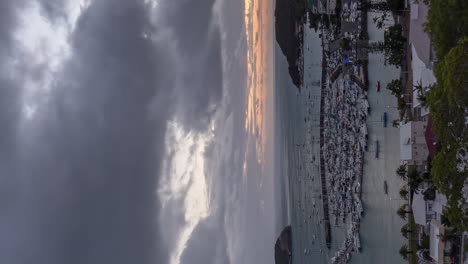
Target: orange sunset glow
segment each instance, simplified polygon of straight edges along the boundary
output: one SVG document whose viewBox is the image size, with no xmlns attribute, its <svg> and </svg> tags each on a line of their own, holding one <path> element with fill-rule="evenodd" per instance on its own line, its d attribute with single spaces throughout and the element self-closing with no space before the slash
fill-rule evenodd
<svg viewBox="0 0 468 264">
<path fill-rule="evenodd" d="M 247 144 L 255 144 L 257 162 L 262 169 L 265 162 L 265 148 L 268 135 L 268 129 L 269 125 L 267 120 L 272 119 L 267 117 L 270 113 L 266 110 L 271 108 L 273 89 L 273 67 L 274 63 L 273 44 L 273 8 L 271 1 L 263 0 L 245 0 L 245 27 L 247 48 L 247 104 L 245 126 L 246 131 L 253 135 Z M 244 175 L 247 166 L 244 160 Z M 263 183 L 259 182 L 260 188 Z"/>
</svg>

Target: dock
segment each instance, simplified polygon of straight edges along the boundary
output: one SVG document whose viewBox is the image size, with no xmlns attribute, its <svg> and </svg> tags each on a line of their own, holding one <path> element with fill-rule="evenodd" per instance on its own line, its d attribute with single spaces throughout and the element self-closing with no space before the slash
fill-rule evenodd
<svg viewBox="0 0 468 264">
<path fill-rule="evenodd" d="M 331 248 L 331 232 L 329 212 L 328 199 L 327 183 L 326 182 L 325 171 L 322 148 L 324 144 L 323 126 L 324 122 L 324 93 L 327 83 L 327 61 L 325 52 L 322 48 L 322 66 L 321 87 L 320 112 L 320 174 L 321 180 L 322 200 L 324 220 L 325 236 L 326 240 L 326 244 L 329 249 Z M 322 44 L 323 46 L 323 39 Z"/>
</svg>

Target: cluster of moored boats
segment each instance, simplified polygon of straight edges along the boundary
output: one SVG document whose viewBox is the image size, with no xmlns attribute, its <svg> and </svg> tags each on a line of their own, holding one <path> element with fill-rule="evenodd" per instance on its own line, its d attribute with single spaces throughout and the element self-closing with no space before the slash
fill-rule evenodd
<svg viewBox="0 0 468 264">
<path fill-rule="evenodd" d="M 324 119 L 323 127 L 324 143 L 321 148 L 321 155 L 323 155 L 325 174 L 327 180 L 328 198 L 331 213 L 335 219 L 336 226 L 342 218 L 344 224 L 347 220 L 352 223 L 349 228 L 347 237 L 340 249 L 336 254 L 335 259 L 340 261 L 334 263 L 341 263 L 349 257 L 350 250 L 356 250 L 360 249 L 359 230 L 359 222 L 364 210 L 360 198 L 360 180 L 362 179 L 363 157 L 365 149 L 367 133 L 366 122 L 367 113 L 366 104 L 366 92 L 349 79 L 349 73 L 344 73 L 343 78 L 327 86 L 323 109 Z"/>
<path fill-rule="evenodd" d="M 323 155 L 325 174 L 328 186 L 330 210 L 338 222 L 339 216 L 345 218 L 348 214 L 357 212 L 358 203 L 353 198 L 353 186 L 357 185 L 362 176 L 363 160 L 364 151 L 366 143 L 367 129 L 366 124 L 367 110 L 364 103 L 367 99 L 364 91 L 351 80 L 347 80 L 345 74 L 344 79 L 339 79 L 329 87 L 326 92 L 328 96 L 325 97 L 323 130 L 324 138 L 324 143 L 321 148 L 321 154 Z"/>
<path fill-rule="evenodd" d="M 325 173 L 328 194 L 328 201 L 332 224 L 339 225 L 341 221 L 347 228 L 346 238 L 332 259 L 332 263 L 346 263 L 349 259 L 352 251 L 359 251 L 361 247 L 359 232 L 361 218 L 364 212 L 362 203 L 360 199 L 364 156 L 367 146 L 368 135 L 366 121 L 370 109 L 367 99 L 367 93 L 356 79 L 356 76 L 362 76 L 359 65 L 354 65 L 353 61 L 357 59 L 357 49 L 352 49 L 345 54 L 340 50 L 327 50 L 327 67 L 328 83 L 322 87 L 322 109 L 323 121 L 321 131 L 323 140 L 320 151 L 323 162 L 321 166 Z M 360 19 L 357 1 L 345 1 L 342 10 L 342 16 L 345 21 L 360 23 Z M 360 25 L 355 31 L 343 33 L 351 40 L 351 45 L 355 44 L 360 30 Z M 334 37 L 324 32 L 326 44 L 330 44 Z M 324 49 L 329 49 L 331 45 L 325 45 Z M 340 71 L 336 71 L 337 67 L 341 67 Z"/>
</svg>

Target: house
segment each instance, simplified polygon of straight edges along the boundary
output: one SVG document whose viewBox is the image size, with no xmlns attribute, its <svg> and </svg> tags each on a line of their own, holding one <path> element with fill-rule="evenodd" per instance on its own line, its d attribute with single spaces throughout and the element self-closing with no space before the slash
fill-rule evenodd
<svg viewBox="0 0 468 264">
<path fill-rule="evenodd" d="M 409 165 L 423 166 L 427 160 L 429 153 L 428 148 L 426 142 L 425 134 L 426 130 L 427 122 L 423 120 L 424 121 L 412 121 L 407 123 L 400 126 L 400 156 L 401 160 L 405 162 Z"/>
<path fill-rule="evenodd" d="M 412 85 L 414 87 L 420 84 L 424 87 L 429 87 L 436 82 L 433 70 L 434 63 L 436 59 L 431 40 L 424 30 L 424 25 L 427 21 L 428 7 L 423 1 L 414 1 L 411 5 L 409 43 L 411 47 L 411 59 Z M 426 116 L 429 112 L 427 108 L 423 107 L 418 99 L 418 90 L 413 89 L 412 100 L 414 115 L 415 119 Z"/>
<path fill-rule="evenodd" d="M 444 227 L 441 223 L 436 220 L 432 220 L 430 224 L 430 233 L 429 240 L 430 238 L 429 254 L 435 263 L 439 263 L 441 264 L 445 263 L 444 260 L 444 255 L 445 243 L 441 240 L 440 236 L 444 234 Z"/>
<path fill-rule="evenodd" d="M 418 241 L 422 241 L 423 235 L 424 234 L 430 235 L 430 243 L 433 243 L 433 234 L 434 230 L 433 223 L 439 223 L 438 227 L 441 226 L 441 216 L 443 215 L 443 211 L 447 205 L 447 200 L 446 196 L 435 190 L 435 196 L 433 200 L 425 200 L 424 195 L 425 192 L 432 187 L 432 184 L 425 182 L 418 186 L 418 191 L 414 193 L 411 205 L 412 210 L 417 232 L 416 232 Z M 439 256 L 434 253 L 436 255 L 431 255 L 436 257 Z M 434 242 L 439 243 L 438 240 Z M 438 235 L 439 230 L 437 230 Z"/>
<path fill-rule="evenodd" d="M 411 200 L 411 205 L 414 219 L 416 224 L 418 225 L 418 229 L 419 229 L 424 232 L 419 232 L 417 232 L 421 234 L 424 233 L 428 233 L 429 229 L 429 227 L 428 223 L 431 217 L 429 213 L 428 215 L 427 209 L 426 202 L 422 193 L 423 192 L 418 192 L 420 193 L 414 193 L 413 198 L 412 202 Z"/>
<path fill-rule="evenodd" d="M 433 130 L 432 120 L 430 116 L 428 116 L 427 121 L 426 129 L 425 134 L 426 143 L 431 160 L 433 160 L 435 155 L 436 143 L 436 138 L 435 134 Z"/>
</svg>

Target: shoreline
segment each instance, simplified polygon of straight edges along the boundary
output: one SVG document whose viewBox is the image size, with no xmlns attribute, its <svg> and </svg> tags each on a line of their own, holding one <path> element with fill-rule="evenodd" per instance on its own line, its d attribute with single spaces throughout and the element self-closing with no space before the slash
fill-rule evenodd
<svg viewBox="0 0 468 264">
<path fill-rule="evenodd" d="M 332 234 L 331 230 L 329 213 L 328 202 L 328 192 L 327 188 L 325 172 L 322 148 L 324 144 L 323 126 L 324 122 L 323 118 L 324 108 L 324 89 L 327 84 L 327 78 L 326 80 L 327 72 L 327 61 L 324 47 L 324 43 L 323 38 L 321 39 L 322 45 L 322 70 L 321 81 L 320 116 L 320 174 L 322 194 L 322 203 L 324 218 L 324 223 L 326 244 L 328 249 L 332 248 L 331 247 L 331 238 Z M 323 28 L 322 33 L 323 35 Z"/>
</svg>

